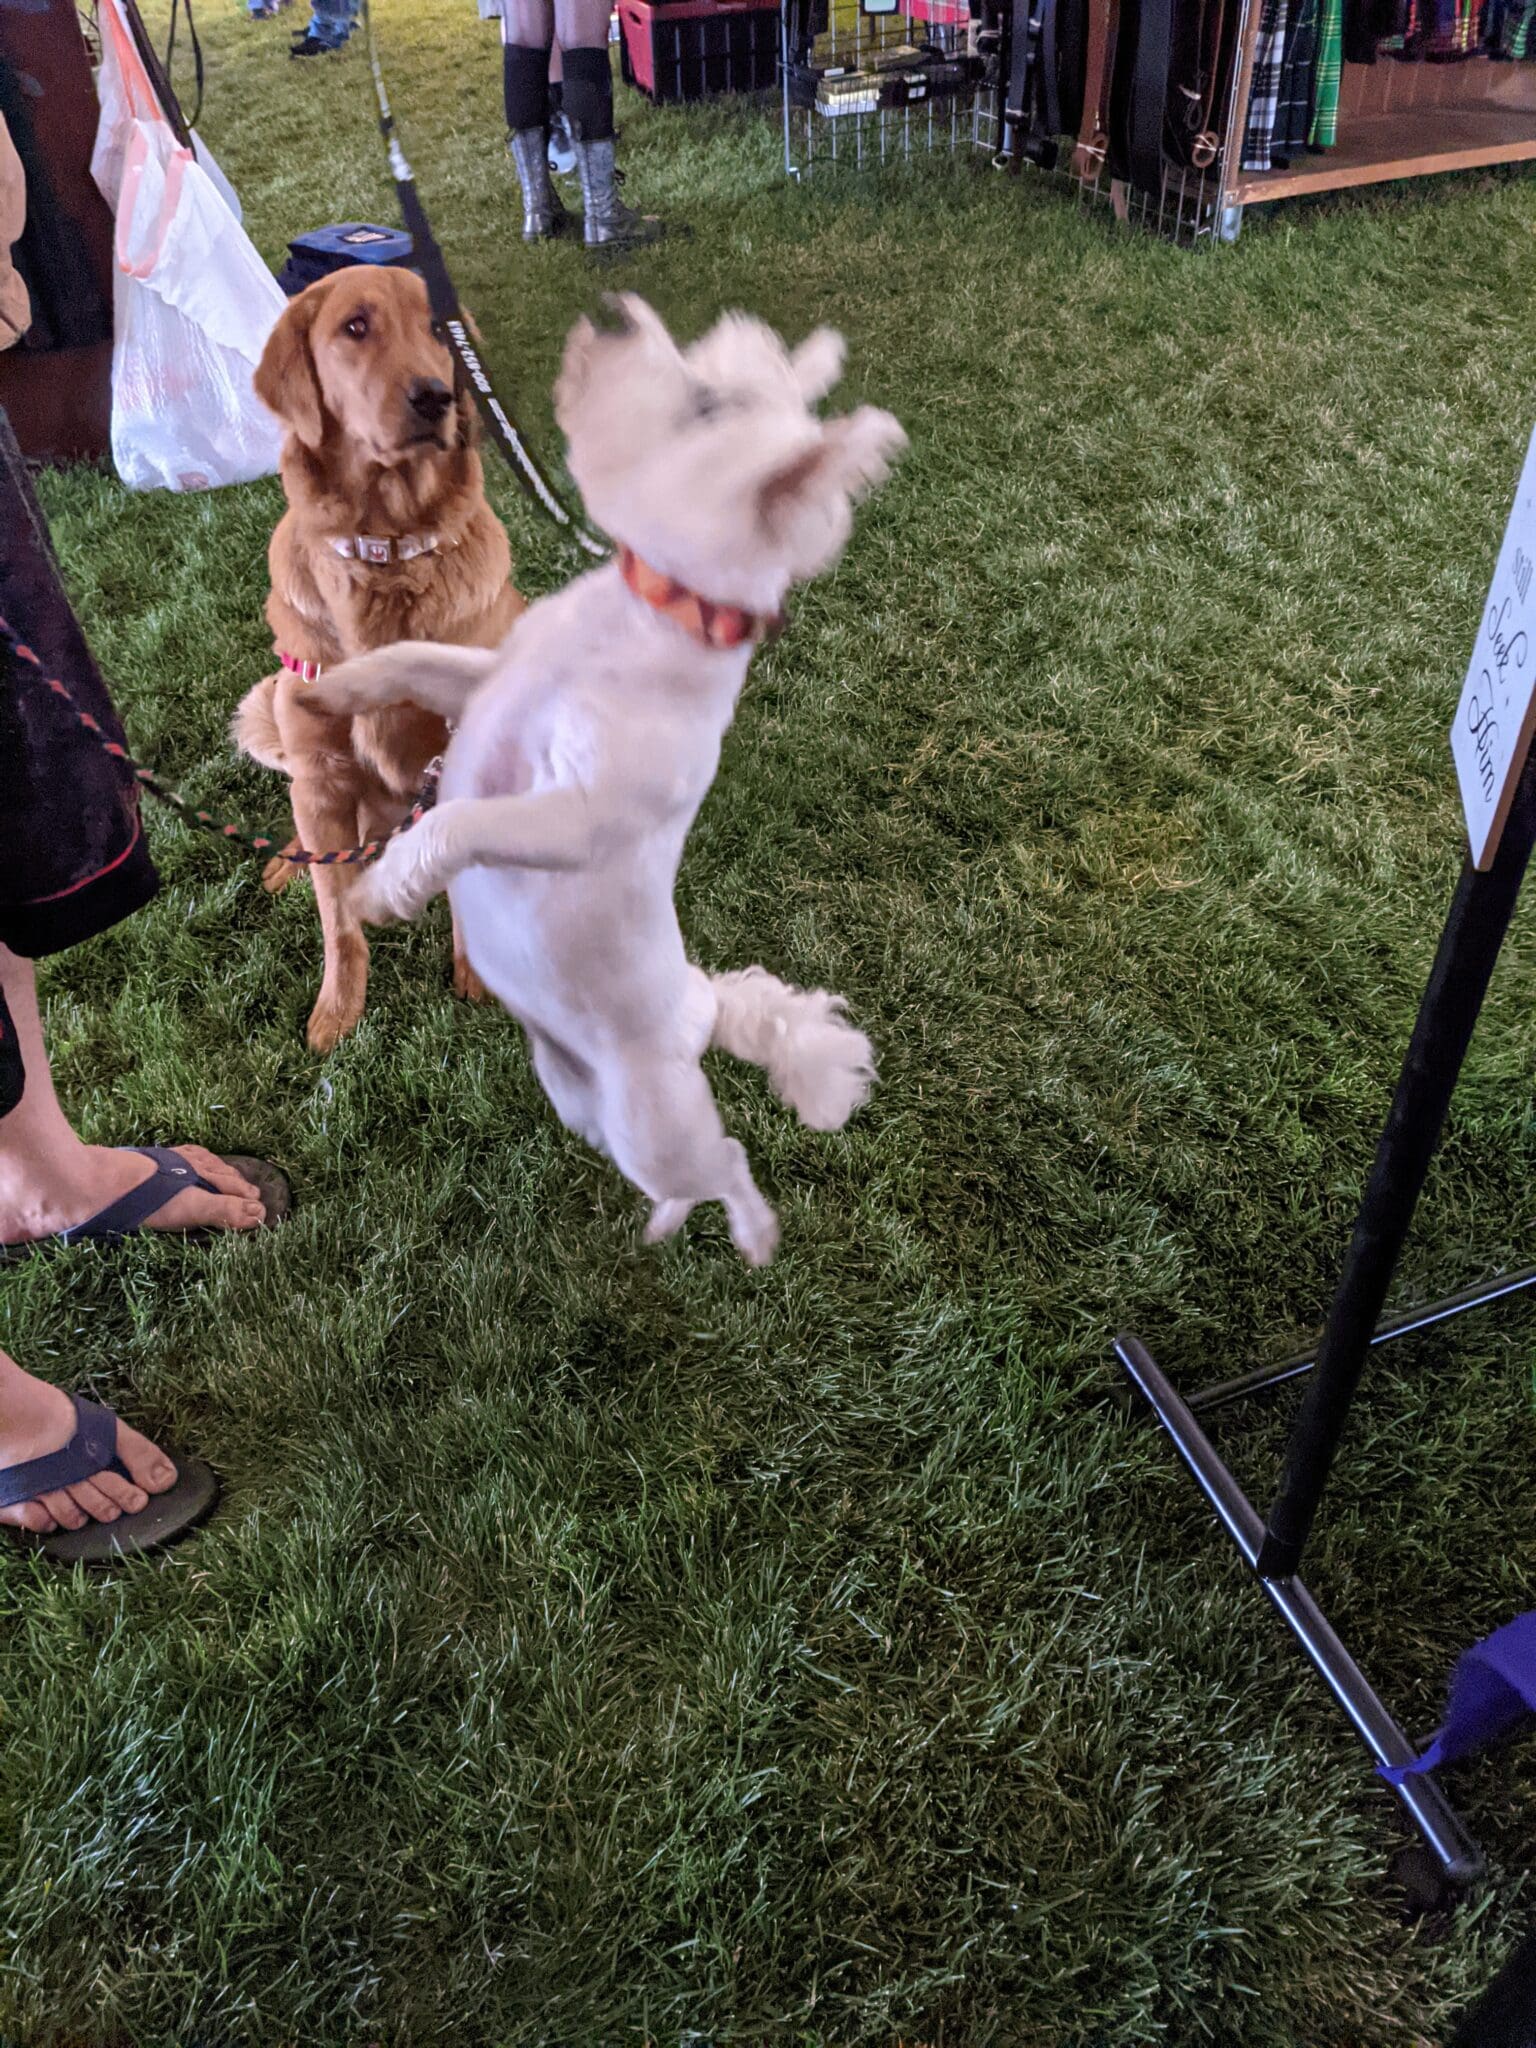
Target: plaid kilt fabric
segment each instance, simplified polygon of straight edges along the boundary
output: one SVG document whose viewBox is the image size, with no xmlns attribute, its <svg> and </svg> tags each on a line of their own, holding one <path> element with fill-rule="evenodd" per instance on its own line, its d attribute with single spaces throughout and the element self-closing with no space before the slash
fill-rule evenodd
<svg viewBox="0 0 1536 2048">
<path fill-rule="evenodd" d="M 1282 81 L 1289 0 L 1263 0 L 1254 60 L 1251 91 L 1241 159 L 1243 170 L 1264 171 L 1272 168 L 1271 149 Z"/>
<path fill-rule="evenodd" d="M 1271 145 L 1272 162 L 1286 161 L 1306 151 L 1311 129 L 1318 40 L 1318 0 L 1293 0 L 1288 21 Z"/>
<path fill-rule="evenodd" d="M 1317 150 L 1335 145 L 1342 69 L 1343 19 L 1342 0 L 1323 0 L 1314 84 L 1312 117 L 1309 138 L 1311 146 Z"/>
</svg>

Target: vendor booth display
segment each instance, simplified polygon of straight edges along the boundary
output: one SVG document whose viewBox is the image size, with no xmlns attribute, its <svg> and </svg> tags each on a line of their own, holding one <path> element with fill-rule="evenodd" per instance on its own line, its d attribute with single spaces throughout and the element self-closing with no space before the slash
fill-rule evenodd
<svg viewBox="0 0 1536 2048">
<path fill-rule="evenodd" d="M 1247 206 L 1362 184 L 1536 159 L 1536 7 L 1527 0 L 975 0 L 915 0 L 898 8 L 854 0 L 783 0 L 785 166 L 797 176 L 816 162 L 885 162 L 924 149 L 971 146 L 990 154 L 1000 168 L 1058 171 L 1129 220 L 1189 241 L 1234 239 Z"/>
</svg>

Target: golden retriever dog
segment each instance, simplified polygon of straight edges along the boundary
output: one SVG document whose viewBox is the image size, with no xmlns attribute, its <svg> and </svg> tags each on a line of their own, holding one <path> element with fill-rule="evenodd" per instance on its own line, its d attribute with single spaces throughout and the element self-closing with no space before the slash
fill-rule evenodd
<svg viewBox="0 0 1536 2048">
<path fill-rule="evenodd" d="M 289 776 L 296 843 L 314 852 L 350 847 L 385 834 L 406 815 L 426 769 L 447 743 L 448 727 L 440 716 L 406 703 L 355 717 L 328 715 L 299 699 L 297 684 L 350 657 L 408 639 L 493 648 L 525 606 L 512 584 L 507 536 L 486 501 L 470 394 L 454 390 L 454 361 L 432 318 L 424 283 L 412 272 L 359 265 L 339 270 L 296 296 L 274 326 L 254 378 L 256 393 L 287 428 L 280 468 L 288 506 L 270 541 L 267 616 L 281 668 L 250 691 L 234 715 L 233 734 L 242 751 Z M 311 867 L 324 939 L 324 972 L 307 1031 L 310 1048 L 325 1053 L 360 1022 L 365 999 L 369 947 L 350 900 L 362 868 L 342 865 Z M 454 931 L 453 986 L 461 996 L 484 996 Z M 265 886 L 276 891 L 297 871 L 281 857 L 268 866 Z"/>
</svg>

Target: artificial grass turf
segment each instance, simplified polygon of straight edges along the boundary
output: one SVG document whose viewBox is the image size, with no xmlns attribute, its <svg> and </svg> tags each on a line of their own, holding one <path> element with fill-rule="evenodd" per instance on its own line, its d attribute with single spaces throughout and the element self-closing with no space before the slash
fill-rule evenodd
<svg viewBox="0 0 1536 2048">
<path fill-rule="evenodd" d="M 729 303 L 850 334 L 848 396 L 891 404 L 914 443 L 835 576 L 801 596 L 789 636 L 759 658 L 682 872 L 684 927 L 710 966 L 754 961 L 844 990 L 883 1056 L 876 1098 L 841 1138 L 802 1133 L 751 1072 L 721 1062 L 715 1085 L 786 1225 L 779 1262 L 748 1274 L 709 1215 L 659 1254 L 640 1250 L 638 1198 L 551 1118 L 509 1023 L 449 997 L 444 914 L 379 937 L 366 1024 L 327 1062 L 302 1045 L 320 954 L 307 890 L 270 902 L 226 849 L 152 814 L 166 888 L 152 909 L 47 972 L 59 1085 L 92 1137 L 249 1146 L 289 1166 L 301 1207 L 279 1237 L 197 1250 L 153 1238 L 4 1271 L 0 1338 L 29 1365 L 105 1396 L 228 1475 L 220 1518 L 161 1569 L 69 1580 L 0 1552 L 6 1763 L 0 1778 L 0 2031 L 22 2043 L 505 2044 L 659 2041 L 1382 2044 L 1433 2036 L 1521 1928 L 1536 1772 L 1519 1749 L 1456 1774 L 1496 1879 L 1438 1943 L 1399 1924 L 1380 1884 L 1396 1813 L 1154 1434 L 1123 1430 L 1100 1404 L 1111 1332 L 1131 1324 L 1191 1383 L 1293 1341 L 1323 1307 L 1460 855 L 1446 730 L 1536 399 L 1525 320 L 1536 275 L 1536 190 L 1520 180 L 1463 182 L 1284 215 L 1207 261 L 1126 237 L 1038 184 L 945 165 L 794 190 L 780 180 L 773 124 L 744 109 L 647 112 L 624 101 L 631 192 L 697 229 L 623 274 L 687 330 Z M 1333 1617 L 1411 1727 L 1431 1725 L 1455 1650 L 1529 1602 L 1530 1315 L 1518 1306 L 1395 1350 L 1373 1365 L 1309 1570 Z M 276 483 L 199 498 L 141 497 L 81 470 L 42 482 L 66 573 L 139 749 L 202 799 L 281 826 L 283 785 L 230 752 L 226 716 L 270 656 L 260 613 Z M 385 0 L 378 20 L 404 138 L 493 364 L 552 453 L 547 395 L 564 330 L 602 283 L 569 249 L 521 250 L 491 32 L 447 0 Z M 266 257 L 320 221 L 394 216 L 360 53 L 290 66 L 282 28 L 208 15 L 208 133 Z M 1399 1284 L 1406 1300 L 1531 1255 L 1530 917 L 1519 919 Z M 525 589 L 549 589 L 573 565 L 489 460 Z M 1250 1413 L 1221 1432 L 1263 1492 L 1281 1420 Z"/>
</svg>

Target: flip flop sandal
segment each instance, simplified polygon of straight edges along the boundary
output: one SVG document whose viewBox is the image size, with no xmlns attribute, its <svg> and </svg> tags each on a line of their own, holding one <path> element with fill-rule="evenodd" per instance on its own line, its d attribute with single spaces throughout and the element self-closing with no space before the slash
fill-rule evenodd
<svg viewBox="0 0 1536 2048">
<path fill-rule="evenodd" d="M 42 1246 L 68 1246 L 89 1240 L 114 1245 L 141 1229 L 148 1220 L 189 1185 L 211 1192 L 219 1191 L 176 1150 L 164 1147 L 123 1147 L 153 1161 L 156 1172 L 82 1223 L 44 1238 L 0 1248 L 0 1260 L 24 1258 Z M 286 1176 L 272 1164 L 246 1155 L 221 1155 L 223 1161 L 256 1187 L 264 1205 L 263 1229 L 283 1221 L 291 1207 L 291 1190 Z M 202 1244 L 223 1233 L 203 1227 L 180 1233 L 186 1241 Z"/>
<path fill-rule="evenodd" d="M 146 1508 L 108 1523 L 90 1519 L 78 1530 L 59 1529 L 46 1536 L 16 1531 L 22 1546 L 60 1564 L 101 1565 L 164 1548 L 202 1523 L 219 1498 L 219 1481 L 208 1464 L 167 1452 L 177 1468 L 177 1479 L 167 1491 L 150 1495 Z M 61 1450 L 0 1471 L 0 1508 L 17 1505 L 110 1471 L 132 1478 L 116 1454 L 118 1418 L 110 1409 L 72 1393 L 77 1422 L 76 1434 Z"/>
</svg>

